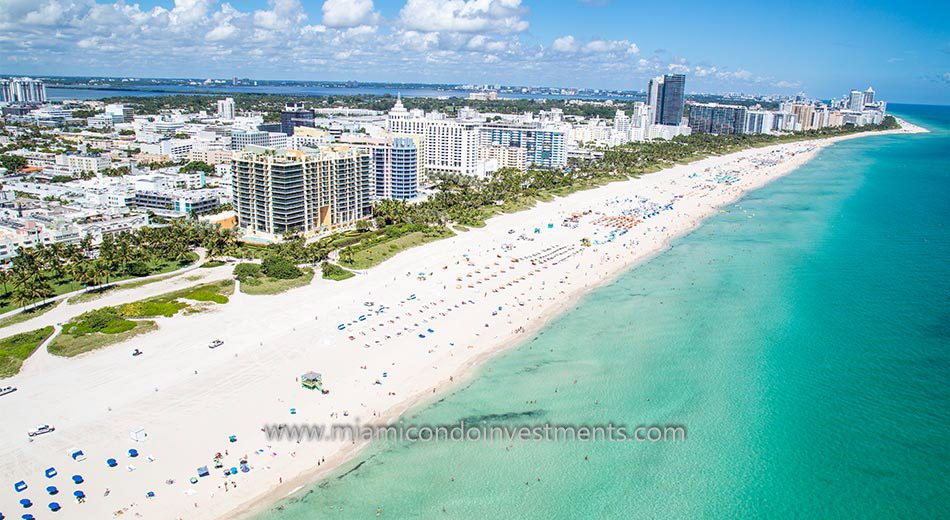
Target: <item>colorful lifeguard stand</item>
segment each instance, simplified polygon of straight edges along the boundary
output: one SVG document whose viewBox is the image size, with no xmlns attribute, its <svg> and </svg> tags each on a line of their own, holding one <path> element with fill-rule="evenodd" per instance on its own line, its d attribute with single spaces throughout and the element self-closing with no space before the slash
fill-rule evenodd
<svg viewBox="0 0 950 520">
<path fill-rule="evenodd" d="M 323 389 L 322 374 L 311 371 L 300 376 L 300 382 L 302 387 L 311 390 L 317 390 L 323 393 L 328 393 Z"/>
</svg>

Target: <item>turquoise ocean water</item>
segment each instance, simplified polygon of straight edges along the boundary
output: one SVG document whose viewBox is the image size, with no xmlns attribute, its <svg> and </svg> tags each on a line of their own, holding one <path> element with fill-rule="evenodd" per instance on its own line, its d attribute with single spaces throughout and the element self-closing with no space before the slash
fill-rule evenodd
<svg viewBox="0 0 950 520">
<path fill-rule="evenodd" d="M 264 512 L 259 520 L 298 520 L 314 518 L 375 518 L 379 506 L 384 518 L 686 518 L 705 517 L 950 518 L 950 126 L 950 107 L 895 106 L 892 110 L 933 130 L 929 135 L 867 137 L 834 145 L 806 166 L 754 193 L 674 244 L 672 249 L 592 294 L 533 339 L 487 363 L 469 385 L 415 411 L 403 420 L 419 425 L 485 421 L 493 424 L 562 423 L 684 424 L 687 441 L 667 443 L 378 443 L 327 479 Z"/>
</svg>

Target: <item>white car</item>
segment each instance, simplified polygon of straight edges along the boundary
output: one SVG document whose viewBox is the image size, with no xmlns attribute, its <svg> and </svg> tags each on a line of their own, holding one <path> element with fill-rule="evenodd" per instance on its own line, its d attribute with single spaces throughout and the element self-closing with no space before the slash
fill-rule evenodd
<svg viewBox="0 0 950 520">
<path fill-rule="evenodd" d="M 0 387 L 0 396 L 8 394 L 16 391 L 17 389 L 16 387 L 10 386 L 6 386 L 4 387 Z"/>
<path fill-rule="evenodd" d="M 209 345 L 209 349 L 214 349 L 218 347 L 223 345 L 225 343 L 221 340 L 217 340 L 217 339 L 212 341 Z"/>
<path fill-rule="evenodd" d="M 38 426 L 35 428 L 28 431 L 29 437 L 33 437 L 55 431 L 55 427 L 48 425 L 44 424 Z"/>
</svg>

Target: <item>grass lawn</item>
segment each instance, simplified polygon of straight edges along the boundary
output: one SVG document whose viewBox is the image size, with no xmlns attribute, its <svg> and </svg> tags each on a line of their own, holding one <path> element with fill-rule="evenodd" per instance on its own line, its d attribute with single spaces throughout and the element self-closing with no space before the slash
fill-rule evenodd
<svg viewBox="0 0 950 520">
<path fill-rule="evenodd" d="M 292 279 L 276 279 L 264 276 L 257 278 L 252 278 L 242 281 L 240 288 L 242 293 L 253 295 L 268 295 L 281 293 L 288 290 L 309 285 L 313 279 L 314 275 L 314 270 L 310 268 L 300 268 L 303 274 L 299 277 Z"/>
<path fill-rule="evenodd" d="M 346 280 L 355 276 L 352 272 L 348 271 L 337 265 L 331 263 L 329 272 L 327 274 L 323 274 L 321 278 L 338 281 Z"/>
<path fill-rule="evenodd" d="M 182 268 L 196 261 L 199 257 L 195 253 L 189 252 L 187 258 L 181 261 L 161 260 L 154 260 L 148 263 L 149 271 L 149 276 L 159 274 L 171 272 Z M 65 278 L 50 279 L 49 283 L 53 290 L 52 297 L 82 289 L 83 285 Z M 13 302 L 12 287 L 7 283 L 6 291 L 0 292 L 0 314 L 10 311 L 17 307 Z M 105 293 L 114 289 L 108 288 L 100 292 L 96 291 L 92 294 L 86 293 L 72 297 L 68 300 L 73 303 L 93 300 Z M 120 287 L 124 288 L 131 288 L 151 283 L 159 280 L 142 280 L 140 285 L 135 281 Z M 108 283 L 132 279 L 134 277 L 126 275 L 121 275 L 109 278 Z"/>
<path fill-rule="evenodd" d="M 234 293 L 234 280 L 224 280 L 217 282 L 209 283 L 175 291 L 151 298 L 118 306 L 116 308 L 117 313 L 124 318 L 143 318 L 163 316 L 172 317 L 182 310 L 193 311 L 189 304 L 180 300 L 191 300 L 199 302 L 211 302 L 219 304 L 226 304 L 229 300 L 228 296 Z"/>
<path fill-rule="evenodd" d="M 31 331 L 4 338 L 0 342 L 0 379 L 10 377 L 18 373 L 23 363 L 39 346 L 44 341 L 51 335 L 54 330 L 52 326 L 48 326 L 41 329 Z"/>
<path fill-rule="evenodd" d="M 54 355 L 66 357 L 73 357 L 83 353 L 105 347 L 157 329 L 157 325 L 152 321 L 142 321 L 118 320 L 123 323 L 112 323 L 100 332 L 95 332 L 79 334 L 67 333 L 65 329 L 48 347 L 49 352 Z"/>
<path fill-rule="evenodd" d="M 365 269 L 379 264 L 404 250 L 455 235 L 450 229 L 438 234 L 432 233 L 428 234 L 418 231 L 407 234 L 398 238 L 380 243 L 367 248 L 355 251 L 352 256 L 352 262 L 343 265 L 343 267 L 357 269 Z"/>
<path fill-rule="evenodd" d="M 42 306 L 26 311 L 20 313 L 0 320 L 0 328 L 5 327 L 19 323 L 38 317 L 57 307 L 60 302 L 52 302 Z"/>
</svg>

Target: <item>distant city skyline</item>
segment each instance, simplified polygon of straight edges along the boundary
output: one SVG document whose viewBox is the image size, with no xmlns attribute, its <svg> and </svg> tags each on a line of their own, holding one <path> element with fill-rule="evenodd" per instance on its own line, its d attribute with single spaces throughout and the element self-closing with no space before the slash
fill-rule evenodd
<svg viewBox="0 0 950 520">
<path fill-rule="evenodd" d="M 133 3 L 86 0 L 15 0 L 0 2 L 0 74 L 50 76 L 245 78 L 285 80 L 484 84 L 644 90 L 650 78 L 665 74 L 687 74 L 689 92 L 807 95 L 827 99 L 871 86 L 893 102 L 950 103 L 950 35 L 942 24 L 950 10 L 937 2 L 894 7 L 872 0 L 859 6 L 820 4 L 811 0 L 787 6 L 766 6 L 746 0 L 714 5 L 691 1 L 677 5 L 676 12 L 649 13 L 654 6 L 607 0 L 571 0 L 542 2 L 534 0 L 254 0 L 232 4 L 213 0 L 143 0 Z M 670 17 L 670 23 L 657 23 L 657 16 Z M 798 26 L 799 30 L 783 30 L 784 24 Z"/>
</svg>

